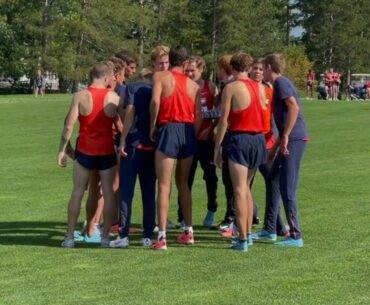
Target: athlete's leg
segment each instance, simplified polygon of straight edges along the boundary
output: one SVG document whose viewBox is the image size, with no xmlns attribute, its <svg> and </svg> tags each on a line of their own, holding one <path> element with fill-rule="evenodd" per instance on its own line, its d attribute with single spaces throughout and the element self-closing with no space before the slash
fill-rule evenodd
<svg viewBox="0 0 370 305">
<path fill-rule="evenodd" d="M 89 170 L 80 165 L 77 161 L 74 161 L 73 172 L 73 188 L 68 207 L 68 239 L 73 240 L 74 238 L 74 232 L 80 211 L 81 205 L 81 201 L 83 197 L 89 178 Z"/>
<path fill-rule="evenodd" d="M 193 156 L 191 156 L 186 158 L 177 160 L 176 172 L 175 175 L 176 185 L 178 189 L 181 207 L 183 214 L 185 223 L 188 227 L 192 226 L 192 203 L 191 192 L 188 181 L 191 165 L 193 161 Z"/>
<path fill-rule="evenodd" d="M 216 168 L 213 163 L 214 147 L 214 141 L 198 141 L 198 152 L 200 164 L 202 168 L 204 173 L 203 178 L 206 182 L 207 196 L 208 201 L 207 202 L 207 207 L 208 211 L 213 212 L 217 212 L 217 187 L 218 179 L 216 173 Z"/>
<path fill-rule="evenodd" d="M 102 239 L 108 239 L 111 225 L 114 218 L 115 208 L 115 197 L 113 189 L 113 184 L 115 172 L 115 166 L 105 170 L 99 170 L 99 174 L 101 182 L 102 189 L 104 201 L 104 230 L 102 235 Z"/>
<path fill-rule="evenodd" d="M 166 228 L 166 223 L 168 212 L 171 187 L 172 172 L 174 164 L 175 159 L 169 157 L 160 151 L 156 149 L 155 156 L 155 166 L 158 183 L 157 208 L 157 212 L 159 231 L 165 232 Z"/>
<path fill-rule="evenodd" d="M 104 206 L 104 201 L 101 192 L 100 180 L 99 176 L 98 171 L 94 170 L 95 171 L 90 171 L 89 182 L 89 189 L 88 196 L 86 204 L 86 209 L 87 231 L 87 235 L 91 237 L 94 233 L 97 223 L 99 225 Z"/>
<path fill-rule="evenodd" d="M 194 157 L 192 162 L 189 174 L 188 183 L 190 190 L 192 189 L 193 184 L 195 177 L 197 167 L 198 163 L 198 152 Z M 184 220 L 184 218 L 181 206 L 179 193 L 178 196 L 177 200 L 178 204 L 178 222 L 180 222 Z"/>
<path fill-rule="evenodd" d="M 141 167 L 139 171 L 139 178 L 141 190 L 143 207 L 143 221 L 142 219 L 143 227 L 143 238 L 151 238 L 155 224 L 155 186 L 156 178 L 155 174 L 154 155 L 154 151 L 141 151 L 142 156 L 141 158 L 142 162 Z"/>
<path fill-rule="evenodd" d="M 297 188 L 298 184 L 300 163 L 303 156 L 306 145 L 306 142 L 302 141 L 292 141 L 288 144 L 288 148 L 290 152 L 289 156 L 285 156 L 282 158 L 280 174 L 280 190 L 283 201 L 287 219 L 290 227 L 290 234 L 291 238 L 297 239 L 301 239 L 301 233 L 299 225 L 298 211 Z"/>
<path fill-rule="evenodd" d="M 251 234 L 252 233 L 253 217 L 253 210 L 254 212 L 253 203 L 253 198 L 250 187 L 252 181 L 255 175 L 256 169 L 248 169 L 247 182 L 247 235 Z"/>
<path fill-rule="evenodd" d="M 248 192 L 249 188 L 247 184 L 248 172 L 248 168 L 240 164 L 236 163 L 229 159 L 228 161 L 230 176 L 232 183 L 234 195 L 235 214 L 235 218 L 239 231 L 239 235 L 240 239 L 246 240 L 247 236 L 248 224 L 248 200 L 250 200 L 250 194 Z"/>
</svg>

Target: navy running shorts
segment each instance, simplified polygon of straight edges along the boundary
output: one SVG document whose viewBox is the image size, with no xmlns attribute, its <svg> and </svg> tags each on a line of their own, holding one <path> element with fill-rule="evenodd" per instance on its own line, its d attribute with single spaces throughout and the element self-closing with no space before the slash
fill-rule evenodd
<svg viewBox="0 0 370 305">
<path fill-rule="evenodd" d="M 223 144 L 223 154 L 227 160 L 229 159 L 236 163 L 240 164 L 250 169 L 255 169 L 262 164 L 265 164 L 267 161 L 267 155 L 266 144 L 264 136 L 262 133 L 252 134 L 254 133 L 240 132 L 232 132 L 228 131 L 225 137 Z"/>
<path fill-rule="evenodd" d="M 197 150 L 196 138 L 194 125 L 186 123 L 166 123 L 166 124 L 159 126 L 158 129 L 156 145 L 156 149 L 160 151 L 168 156 L 172 158 L 179 159 L 184 159 L 191 156 L 195 154 Z"/>
<path fill-rule="evenodd" d="M 88 155 L 76 150 L 75 153 L 75 159 L 80 165 L 89 170 L 105 170 L 111 168 L 115 166 L 117 162 L 117 158 L 116 154 L 93 156 L 95 155 Z"/>
</svg>

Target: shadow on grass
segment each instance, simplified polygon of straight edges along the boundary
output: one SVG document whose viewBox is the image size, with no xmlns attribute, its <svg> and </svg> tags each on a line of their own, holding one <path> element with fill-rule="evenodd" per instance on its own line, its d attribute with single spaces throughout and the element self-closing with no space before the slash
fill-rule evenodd
<svg viewBox="0 0 370 305">
<path fill-rule="evenodd" d="M 16 222 L 0 222 L 0 245 L 11 245 L 34 246 L 59 247 L 66 231 L 66 222 L 30 221 L 18 221 Z M 194 226 L 196 244 L 212 243 L 213 244 L 225 243 L 227 239 L 221 237 L 215 228 L 207 228 L 203 226 Z M 136 232 L 130 235 L 130 241 L 141 241 L 142 230 L 140 224 L 132 224 L 131 227 L 135 228 Z M 180 228 L 174 228 L 167 231 L 168 239 L 174 242 L 181 232 Z M 84 248 L 92 248 L 99 247 L 101 244 L 87 244 L 82 242 L 78 243 Z M 156 233 L 153 234 L 153 239 L 156 238 Z"/>
</svg>

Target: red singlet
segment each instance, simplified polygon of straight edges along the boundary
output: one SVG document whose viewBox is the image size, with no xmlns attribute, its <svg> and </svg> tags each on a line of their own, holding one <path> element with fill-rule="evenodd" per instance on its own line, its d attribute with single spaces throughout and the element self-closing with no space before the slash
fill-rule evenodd
<svg viewBox="0 0 370 305">
<path fill-rule="evenodd" d="M 263 85 L 265 90 L 266 100 L 266 108 L 264 118 L 264 134 L 266 142 L 266 148 L 269 149 L 272 147 L 275 141 L 274 135 L 272 129 L 272 103 L 273 89 L 267 85 Z"/>
<path fill-rule="evenodd" d="M 213 108 L 214 98 L 214 97 L 210 89 L 209 83 L 208 81 L 204 81 L 203 88 L 202 86 L 200 100 L 202 109 L 206 110 L 210 110 Z M 213 140 L 214 136 L 213 130 L 209 132 L 208 136 L 205 138 L 200 138 L 200 134 L 206 129 L 210 127 L 213 123 L 213 121 L 208 119 L 203 119 L 198 133 L 197 138 L 199 140 Z"/>
<path fill-rule="evenodd" d="M 86 116 L 79 114 L 79 120 L 80 124 L 79 137 L 77 148 L 82 153 L 89 155 L 107 155 L 112 154 L 115 152 L 112 134 L 112 127 L 116 117 L 108 117 L 104 111 L 104 103 L 106 95 L 110 92 L 110 88 L 96 88 L 90 87 L 86 89 L 91 93 L 93 103 L 92 112 Z"/>
<path fill-rule="evenodd" d="M 161 125 L 172 122 L 186 123 L 195 124 L 195 102 L 193 98 L 188 95 L 187 90 L 187 83 L 188 77 L 184 74 L 174 71 L 170 71 L 175 81 L 175 85 L 173 93 L 171 95 L 161 98 L 159 110 L 157 120 L 157 125 Z"/>
<path fill-rule="evenodd" d="M 230 110 L 229 117 L 228 116 L 229 125 L 228 129 L 231 131 L 238 131 L 254 133 L 264 133 L 264 123 L 265 111 L 260 103 L 259 82 L 247 79 L 242 80 L 238 80 L 246 85 L 250 95 L 251 100 L 250 105 L 246 108 L 238 110 Z"/>
</svg>

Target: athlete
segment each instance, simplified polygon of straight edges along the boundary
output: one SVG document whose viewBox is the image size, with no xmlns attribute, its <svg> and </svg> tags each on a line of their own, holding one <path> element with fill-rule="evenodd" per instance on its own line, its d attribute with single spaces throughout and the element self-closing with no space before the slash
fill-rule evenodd
<svg viewBox="0 0 370 305">
<path fill-rule="evenodd" d="M 110 242 L 110 247 L 115 248 L 125 248 L 129 246 L 129 228 L 131 221 L 132 204 L 137 176 L 139 177 L 142 197 L 143 211 L 143 233 L 142 244 L 147 247 L 152 245 L 151 239 L 155 225 L 155 185 L 156 179 L 154 161 L 154 151 L 155 147 L 149 136 L 149 123 L 150 117 L 149 110 L 152 94 L 152 78 L 153 72 L 147 69 L 143 69 L 140 74 L 138 82 L 132 83 L 126 86 L 124 102 L 125 113 L 124 120 L 124 126 L 118 151 L 121 155 L 120 170 L 120 225 L 119 238 Z"/>
<path fill-rule="evenodd" d="M 279 181 L 280 191 L 284 206 L 287 220 L 290 228 L 290 236 L 283 241 L 275 242 L 274 245 L 299 247 L 303 247 L 303 241 L 299 224 L 298 213 L 298 209 L 297 190 L 300 164 L 306 147 L 307 136 L 307 132 L 297 91 L 291 81 L 282 75 L 284 68 L 284 59 L 282 55 L 278 54 L 269 54 L 264 59 L 264 73 L 265 79 L 273 84 L 274 90 L 273 112 L 279 135 L 279 136 L 270 151 L 270 155 L 277 153 L 273 166 L 279 167 Z M 267 218 L 274 220 L 278 212 L 278 201 L 274 201 L 274 205 L 270 206 L 267 212 Z"/>
<path fill-rule="evenodd" d="M 37 70 L 37 74 L 35 82 L 35 96 L 37 97 L 39 95 L 43 96 L 45 92 L 45 80 L 43 75 L 42 74 L 41 70 Z"/>
<path fill-rule="evenodd" d="M 339 90 L 341 82 L 341 74 L 337 72 L 333 72 L 332 76 L 333 78 L 333 100 L 338 100 Z"/>
<path fill-rule="evenodd" d="M 269 240 L 276 241 L 277 235 L 282 236 L 286 236 L 290 233 L 286 229 L 279 208 L 279 211 L 274 219 L 268 219 L 268 207 L 276 201 L 278 206 L 280 201 L 279 178 L 279 168 L 272 168 L 273 159 L 276 155 L 271 155 L 271 159 L 266 163 L 259 166 L 259 170 L 265 180 L 266 192 L 266 198 L 264 228 L 262 231 L 252 234 L 252 239 L 259 240 Z M 266 107 L 264 119 L 264 133 L 267 152 L 269 153 L 275 141 L 273 129 L 272 110 L 273 90 L 271 85 L 263 80 L 263 60 L 261 59 L 254 60 L 250 74 L 250 78 L 259 82 L 262 82 L 265 93 L 265 105 Z M 255 202 L 254 204 L 254 210 L 255 208 Z"/>
<path fill-rule="evenodd" d="M 218 179 L 216 175 L 216 169 L 213 163 L 214 145 L 214 132 L 215 124 L 212 119 L 202 119 L 201 125 L 197 135 L 197 152 L 194 157 L 189 176 L 189 186 L 191 190 L 194 181 L 198 160 L 204 172 L 203 178 L 206 183 L 207 196 L 208 200 L 207 205 L 207 213 L 204 219 L 203 224 L 208 227 L 212 226 L 217 208 L 217 183 Z M 216 89 L 212 82 L 201 79 L 205 68 L 205 61 L 200 57 L 191 57 L 187 62 L 185 68 L 185 74 L 199 85 L 200 89 L 200 100 L 202 112 L 210 110 L 214 108 Z M 183 222 L 183 214 L 179 205 L 178 214 L 178 219 L 180 223 Z M 180 204 L 179 199 L 178 202 Z"/>
<path fill-rule="evenodd" d="M 106 62 L 94 64 L 90 72 L 92 83 L 86 90 L 74 94 L 72 104 L 66 117 L 61 139 L 58 156 L 58 165 L 64 167 L 67 165 L 67 161 L 66 148 L 72 134 L 74 125 L 78 118 L 80 123 L 79 138 L 75 153 L 75 158 L 73 172 L 73 189 L 69 203 L 68 210 L 68 232 L 65 240 L 63 241 L 62 246 L 71 248 L 74 247 L 74 231 L 79 214 L 81 203 L 91 171 L 98 170 L 102 186 L 105 203 L 104 210 L 104 230 L 101 242 L 101 246 L 105 247 L 109 246 L 108 234 L 112 220 L 114 208 L 114 200 L 113 184 L 116 160 L 114 145 L 112 134 L 112 126 L 114 122 L 119 102 L 119 97 L 107 87 L 114 76 L 111 65 Z"/>
<path fill-rule="evenodd" d="M 265 109 L 264 100 L 260 94 L 264 94 L 263 88 L 259 83 L 248 78 L 248 71 L 252 63 L 252 59 L 247 53 L 237 52 L 231 59 L 230 63 L 235 81 L 226 85 L 222 95 L 221 110 L 221 117 L 217 126 L 214 161 L 217 166 L 221 168 L 223 160 L 222 153 L 226 158 L 226 162 L 228 162 L 230 175 L 233 187 L 236 223 L 239 230 L 239 238 L 231 244 L 231 248 L 237 250 L 244 251 L 248 251 L 247 234 L 251 233 L 252 222 L 253 218 L 253 205 L 250 187 L 251 181 L 254 175 L 256 168 L 267 161 L 266 145 L 263 133 L 264 129 L 264 113 Z"/>
<path fill-rule="evenodd" d="M 87 200 L 86 207 L 87 227 L 86 232 L 82 231 L 85 235 L 83 239 L 87 243 L 101 243 L 100 222 L 104 207 L 104 200 L 102 193 L 98 171 L 93 171 L 90 173 L 88 198 Z M 123 85 L 124 75 L 126 65 L 124 61 L 116 57 L 112 57 L 107 60 L 114 72 L 114 76 L 111 80 L 108 86 L 109 88 L 117 93 L 117 86 Z M 118 166 L 116 166 L 116 172 L 113 186 L 116 200 L 116 211 L 112 226 L 110 230 L 112 232 L 118 232 L 118 199 L 119 179 Z M 123 128 L 122 122 L 118 113 L 117 114 L 113 127 L 113 136 L 116 148 L 119 144 L 120 133 Z M 78 235 L 74 237 L 77 240 L 82 240 Z M 117 158 L 118 164 L 119 162 L 119 158 Z"/>
<path fill-rule="evenodd" d="M 156 141 L 155 161 L 156 173 L 158 181 L 157 209 L 159 230 L 157 242 L 153 243 L 152 250 L 167 250 L 166 235 L 166 222 L 168 211 L 172 172 L 176 160 L 177 160 L 175 177 L 185 222 L 183 233 L 176 239 L 179 244 L 194 244 L 191 209 L 192 203 L 191 192 L 188 183 L 189 174 L 193 156 L 196 152 L 196 132 L 199 127 L 201 118 L 199 100 L 199 86 L 183 73 L 184 66 L 188 58 L 188 54 L 185 48 L 179 46 L 170 49 L 169 58 L 171 70 L 158 72 L 153 76 L 153 90 L 151 108 L 151 139 Z"/>
<path fill-rule="evenodd" d="M 313 90 L 315 79 L 315 73 L 310 69 L 306 77 L 307 81 L 307 99 L 313 99 Z"/>
<path fill-rule="evenodd" d="M 333 87 L 334 83 L 333 76 L 333 68 L 329 69 L 331 70 L 325 72 L 324 76 L 325 80 L 325 86 L 327 87 L 328 93 L 328 99 L 333 99 Z"/>
</svg>

